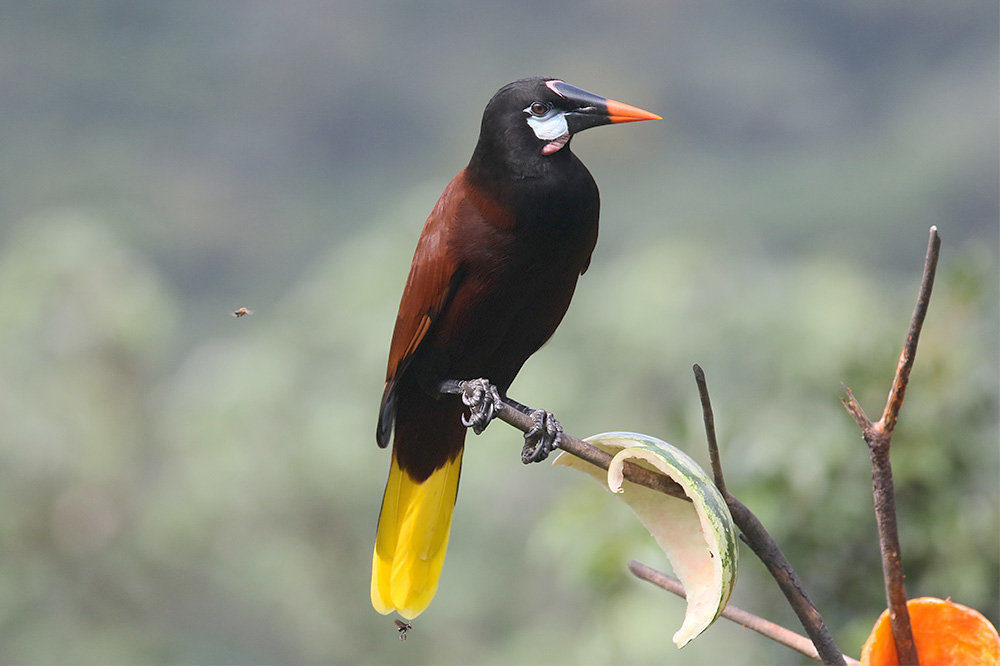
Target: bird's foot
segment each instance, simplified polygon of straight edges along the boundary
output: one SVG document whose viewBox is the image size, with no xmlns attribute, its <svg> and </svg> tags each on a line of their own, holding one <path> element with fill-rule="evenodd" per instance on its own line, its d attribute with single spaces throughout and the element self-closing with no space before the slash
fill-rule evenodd
<svg viewBox="0 0 1000 666">
<path fill-rule="evenodd" d="M 470 414 L 468 420 L 463 413 L 462 422 L 467 427 L 471 427 L 476 435 L 481 434 L 504 406 L 497 388 L 486 379 L 478 379 L 461 381 L 457 384 L 461 390 L 462 403 L 469 408 Z"/>
<path fill-rule="evenodd" d="M 552 413 L 541 409 L 537 409 L 530 412 L 533 424 L 531 428 L 524 436 L 525 443 L 522 452 L 522 462 L 526 464 L 544 461 L 552 451 L 558 447 L 564 429 L 555 418 Z"/>
</svg>

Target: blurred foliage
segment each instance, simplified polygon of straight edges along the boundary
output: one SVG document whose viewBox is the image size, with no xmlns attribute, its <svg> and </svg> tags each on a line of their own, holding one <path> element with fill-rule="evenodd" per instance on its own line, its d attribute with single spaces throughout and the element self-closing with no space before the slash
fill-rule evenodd
<svg viewBox="0 0 1000 666">
<path fill-rule="evenodd" d="M 690 367 L 698 361 L 709 378 L 729 484 L 785 548 L 843 649 L 854 656 L 884 604 L 865 443 L 837 399 L 845 382 L 873 415 L 884 404 L 915 297 L 929 225 L 938 224 L 944 241 L 938 280 L 892 451 L 908 594 L 955 598 L 1000 623 L 1000 350 L 997 3 L 811 1 L 807 2 L 464 3 L 39 1 L 0 3 L 0 134 L 0 418 L 0 662 L 14 663 L 789 663 L 797 657 L 738 627 L 720 623 L 679 653 L 668 640 L 684 614 L 679 601 L 627 577 L 628 559 L 666 565 L 628 510 L 567 472 L 519 464 L 519 435 L 500 424 L 470 441 L 449 555 L 438 597 L 404 642 L 368 602 L 370 551 L 389 456 L 374 447 L 374 424 L 391 326 L 419 226 L 449 177 L 469 158 L 485 101 L 502 82 L 543 72 L 665 115 L 665 122 L 585 134 L 573 144 L 603 188 L 602 241 L 559 333 L 527 365 L 510 393 L 520 401 L 552 409 L 577 437 L 622 428 L 660 436 L 706 463 L 700 411 Z M 733 603 L 794 628 L 796 621 L 761 566 L 745 556 Z M 243 305 L 257 312 L 238 320 L 228 314 Z"/>
</svg>

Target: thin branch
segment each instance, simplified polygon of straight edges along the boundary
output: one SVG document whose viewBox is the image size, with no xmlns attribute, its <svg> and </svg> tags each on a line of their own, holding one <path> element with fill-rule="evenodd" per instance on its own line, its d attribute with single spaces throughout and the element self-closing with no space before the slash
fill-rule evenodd
<svg viewBox="0 0 1000 666">
<path fill-rule="evenodd" d="M 680 485 L 668 477 L 626 460 L 623 468 L 624 478 L 632 482 L 676 498 L 690 501 Z M 613 456 L 594 446 L 563 432 L 557 447 L 606 471 L 609 467 Z M 496 417 L 525 434 L 534 426 L 531 417 L 517 409 L 503 403 L 496 413 Z M 462 390 L 456 382 L 443 382 L 440 387 L 443 392 L 461 394 Z"/>
<path fill-rule="evenodd" d="M 931 226 L 921 285 L 905 342 L 882 417 L 875 423 L 869 419 L 849 388 L 845 388 L 847 399 L 841 399 L 846 409 L 858 424 L 869 449 L 873 471 L 873 491 L 887 601 L 895 646 L 900 664 L 907 666 L 919 664 L 908 611 L 898 533 L 894 488 L 890 458 L 891 436 L 897 422 L 916 353 L 918 340 L 927 311 L 932 290 L 940 251 L 940 239 L 936 226 Z"/>
<path fill-rule="evenodd" d="M 780 548 L 753 513 L 731 494 L 727 492 L 725 498 L 735 523 L 742 531 L 744 540 L 769 571 L 795 612 L 800 622 L 813 642 L 824 664 L 844 664 L 843 657 L 821 615 L 807 594 L 802 582 Z"/>
<path fill-rule="evenodd" d="M 874 423 L 869 420 L 850 389 L 846 389 L 848 399 L 841 402 L 858 423 L 868 447 L 872 464 L 873 494 L 887 604 L 896 652 L 901 665 L 909 666 L 919 664 L 908 611 L 895 506 L 894 484 L 889 453 L 892 435 L 880 427 L 881 422 Z"/>
<path fill-rule="evenodd" d="M 814 645 L 823 664 L 844 664 L 844 656 L 837 647 L 821 615 L 808 596 L 800 579 L 780 548 L 753 513 L 730 493 L 721 489 L 735 523 L 742 531 L 744 540 L 763 563 L 777 583 L 795 612 Z M 716 473 L 718 478 L 722 478 L 721 465 L 714 423 L 714 417 L 710 402 L 705 376 L 700 366 L 695 365 L 695 375 L 702 401 L 706 433 L 709 444 L 713 467 L 718 469 Z"/>
<path fill-rule="evenodd" d="M 862 430 L 872 427 L 873 424 L 853 394 L 850 388 L 845 385 L 842 385 L 848 397 L 848 400 L 840 399 L 843 405 Z"/>
<path fill-rule="evenodd" d="M 698 364 L 694 364 L 693 369 L 695 376 L 703 411 L 703 418 L 705 425 L 708 442 L 709 453 L 715 484 L 721 493 L 725 496 L 727 492 L 725 484 L 715 429 L 714 420 L 714 415 L 703 369 Z"/>
<path fill-rule="evenodd" d="M 931 226 L 929 234 L 929 238 L 921 284 L 908 332 L 907 339 L 901 354 L 890 393 L 880 421 L 881 427 L 890 435 L 895 427 L 905 394 L 910 373 L 914 363 L 919 336 L 926 316 L 933 287 L 940 250 L 940 239 L 936 226 Z"/>
<path fill-rule="evenodd" d="M 631 462 L 626 461 L 623 467 L 624 478 L 632 482 L 679 499 L 690 500 L 680 485 L 668 477 Z M 563 432 L 558 444 L 558 448 L 606 470 L 609 468 L 613 456 L 590 444 Z M 498 411 L 498 418 L 523 432 L 528 432 L 533 425 L 530 417 L 516 409 L 505 408 Z"/>
<path fill-rule="evenodd" d="M 729 620 L 790 648 L 812 659 L 820 661 L 820 657 L 814 644 L 809 638 L 733 605 L 729 603 L 722 611 L 721 616 Z M 638 561 L 631 561 L 628 566 L 632 574 L 682 598 L 687 598 L 681 581 Z M 851 666 L 859 664 L 857 660 L 844 655 L 844 661 Z"/>
</svg>

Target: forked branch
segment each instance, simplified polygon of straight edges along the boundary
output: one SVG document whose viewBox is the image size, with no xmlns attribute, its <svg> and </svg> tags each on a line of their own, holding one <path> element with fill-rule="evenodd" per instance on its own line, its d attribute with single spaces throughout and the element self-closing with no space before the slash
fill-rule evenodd
<svg viewBox="0 0 1000 666">
<path fill-rule="evenodd" d="M 908 612 L 898 533 L 890 455 L 891 437 L 897 421 L 915 358 L 918 340 L 927 311 L 934 281 L 940 248 L 940 239 L 936 227 L 931 226 L 922 279 L 917 300 L 891 389 L 881 417 L 876 423 L 869 419 L 849 388 L 845 387 L 847 399 L 842 399 L 844 406 L 858 424 L 868 447 L 872 463 L 874 504 L 878 528 L 886 593 L 893 636 L 900 665 L 911 666 L 919 663 Z"/>
</svg>

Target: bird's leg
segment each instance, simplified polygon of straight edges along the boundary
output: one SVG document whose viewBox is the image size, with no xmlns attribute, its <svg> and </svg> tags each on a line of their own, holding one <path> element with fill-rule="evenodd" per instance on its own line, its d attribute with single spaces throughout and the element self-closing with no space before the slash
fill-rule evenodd
<svg viewBox="0 0 1000 666">
<path fill-rule="evenodd" d="M 532 418 L 532 427 L 524 436 L 525 443 L 522 452 L 522 462 L 526 464 L 544 461 L 552 451 L 558 447 L 564 429 L 551 412 L 539 409 L 533 409 L 507 397 L 505 401 L 507 405 L 514 408 Z"/>
<path fill-rule="evenodd" d="M 505 407 L 510 407 L 532 418 L 532 426 L 524 435 L 525 444 L 522 450 L 522 460 L 525 464 L 544 461 L 554 449 L 558 448 L 563 429 L 552 413 L 542 409 L 533 409 L 507 397 L 501 398 L 498 389 L 487 380 L 482 378 L 473 380 L 446 380 L 440 383 L 439 392 L 461 395 L 463 403 L 470 408 L 470 418 L 461 417 L 465 427 L 471 427 L 479 435 L 495 417 L 497 412 Z"/>
<path fill-rule="evenodd" d="M 463 413 L 462 422 L 466 427 L 472 427 L 476 435 L 481 434 L 504 406 L 497 387 L 484 378 L 469 380 L 446 380 L 440 384 L 439 390 L 444 393 L 451 393 L 460 395 L 465 406 L 469 407 L 470 416 L 467 420 Z"/>
</svg>

